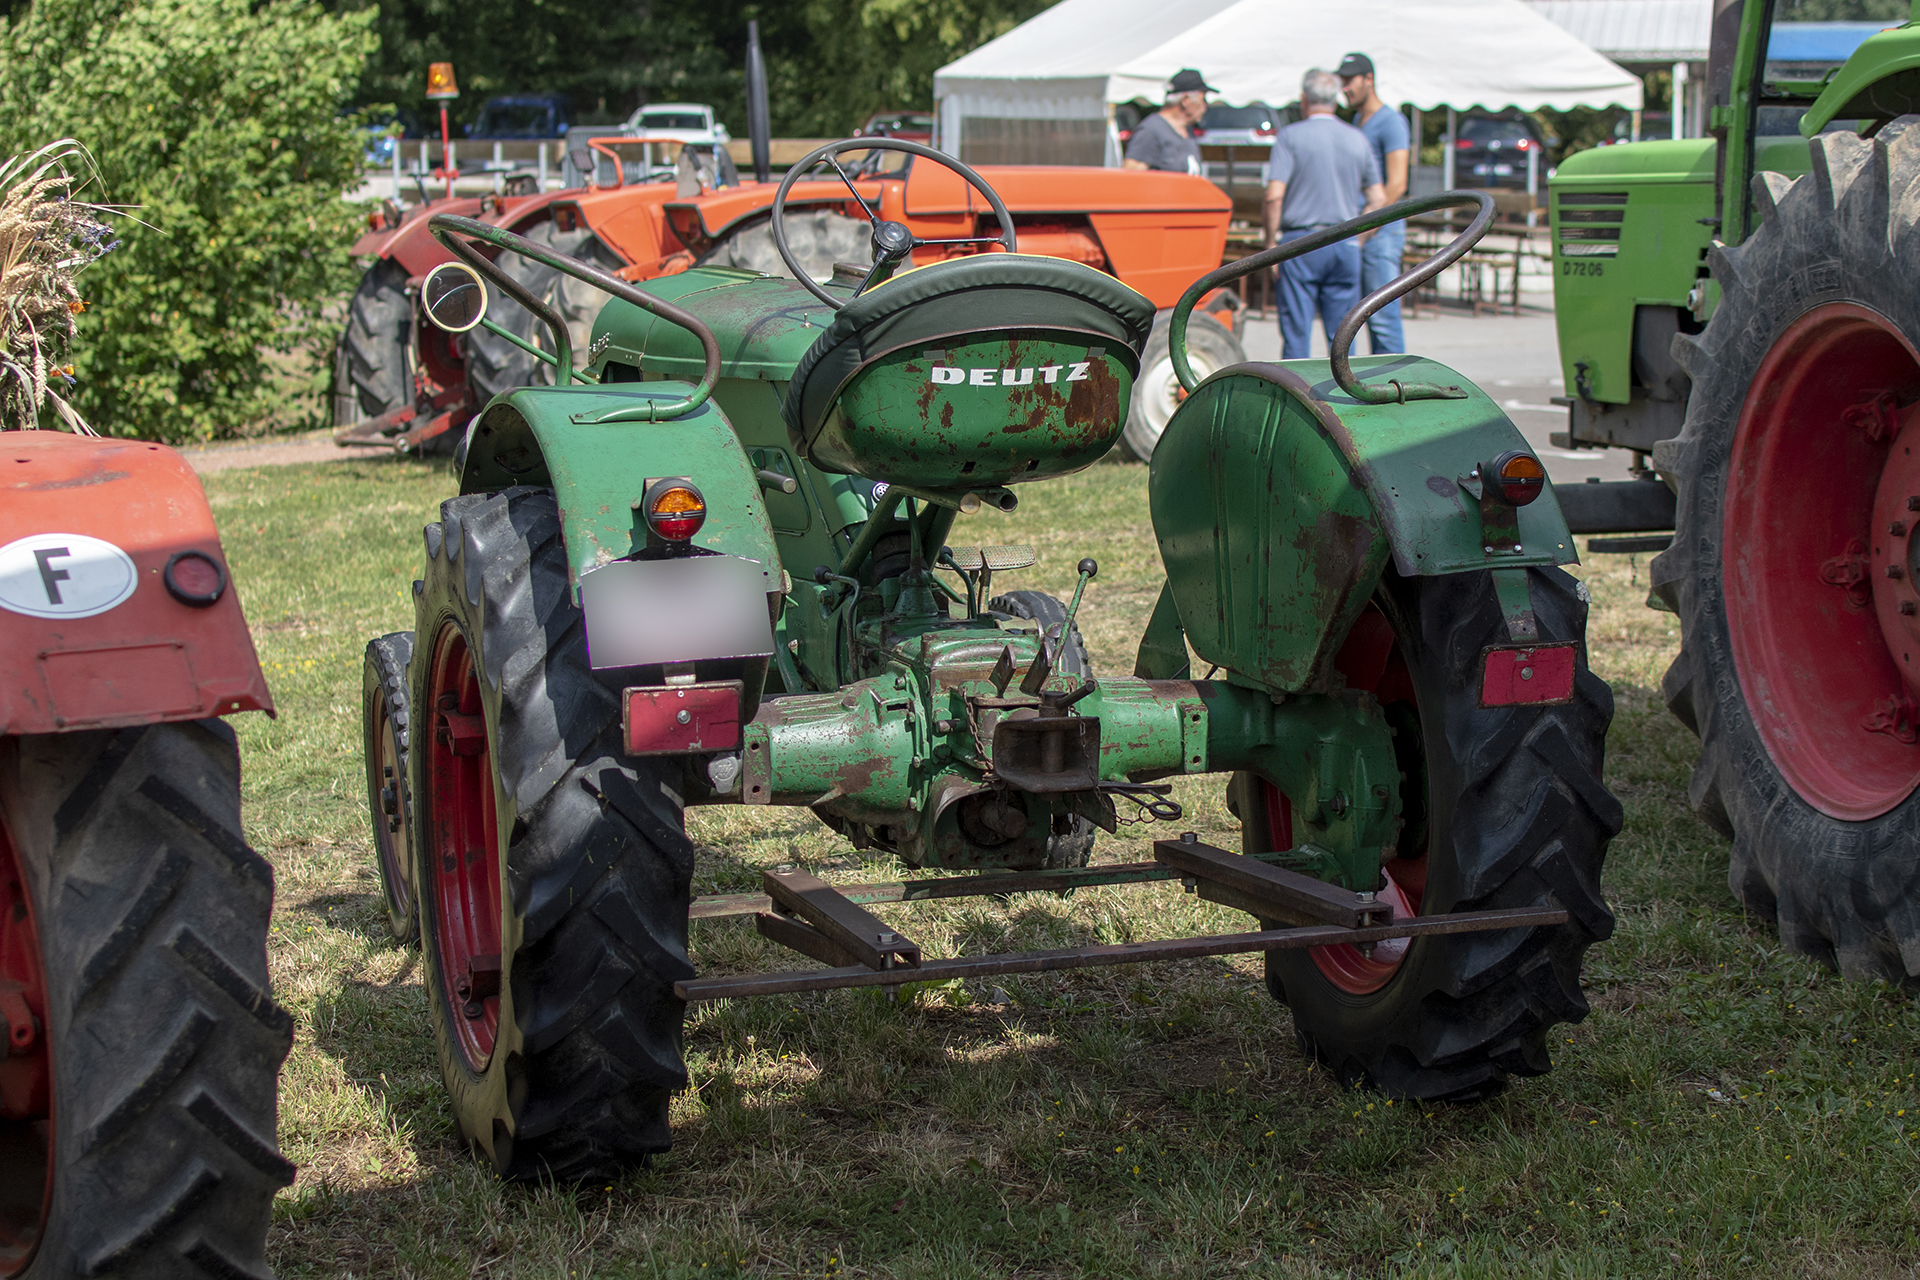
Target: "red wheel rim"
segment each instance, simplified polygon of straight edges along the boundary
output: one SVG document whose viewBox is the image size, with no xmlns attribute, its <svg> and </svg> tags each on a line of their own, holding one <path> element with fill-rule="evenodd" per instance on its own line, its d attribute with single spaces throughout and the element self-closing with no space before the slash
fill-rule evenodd
<svg viewBox="0 0 1920 1280">
<path fill-rule="evenodd" d="M 499 1021 L 501 906 L 494 784 L 479 684 L 465 636 L 449 624 L 435 641 L 428 686 L 433 731 L 425 735 L 427 854 L 417 865 L 430 876 L 432 940 L 452 1037 L 472 1072 L 484 1072 L 492 1054 Z"/>
<path fill-rule="evenodd" d="M 1371 604 L 1354 625 L 1334 662 L 1350 688 L 1372 692 L 1389 716 L 1418 716 L 1413 683 L 1389 619 Z M 1308 953 L 1320 972 L 1335 988 L 1352 995 L 1367 995 L 1385 986 L 1400 969 L 1410 944 L 1405 939 L 1378 943 L 1370 957 L 1350 944 L 1313 948 Z M 1385 864 L 1386 884 L 1379 896 L 1392 907 L 1395 920 L 1418 916 L 1425 892 L 1428 864 L 1425 842 L 1414 857 L 1395 858 Z M 1290 848 L 1293 844 L 1290 803 L 1284 794 L 1265 779 L 1259 779 L 1258 791 L 1265 804 L 1268 828 L 1276 848 Z"/>
<path fill-rule="evenodd" d="M 11 1044 L 0 1045 L 0 1275 L 14 1275 L 28 1266 L 44 1228 L 53 1170 L 53 1108 L 51 1059 L 44 974 L 31 900 L 8 831 L 0 822 L 0 1015 L 4 1015 Z M 32 1017 L 24 1034 L 16 1024 L 22 1006 Z"/>
<path fill-rule="evenodd" d="M 1899 805 L 1920 782 L 1920 594 L 1915 593 L 1915 539 L 1907 534 L 1920 512 L 1920 447 L 1920 356 L 1887 317 L 1860 305 L 1839 303 L 1813 308 L 1786 328 L 1762 362 L 1743 405 L 1729 460 L 1723 520 L 1724 590 L 1733 658 L 1746 704 L 1773 763 L 1805 802 L 1833 818 L 1857 821 L 1876 817 Z"/>
</svg>

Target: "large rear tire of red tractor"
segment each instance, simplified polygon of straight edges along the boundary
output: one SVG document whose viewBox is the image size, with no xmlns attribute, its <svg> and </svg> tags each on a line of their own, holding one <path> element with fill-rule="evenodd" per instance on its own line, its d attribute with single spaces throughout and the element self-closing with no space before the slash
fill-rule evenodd
<svg viewBox="0 0 1920 1280">
<path fill-rule="evenodd" d="M 1733 839 L 1729 887 L 1752 912 L 1777 921 L 1782 943 L 1860 978 L 1920 981 L 1920 704 L 1920 355 L 1920 117 L 1904 117 L 1869 140 L 1838 132 L 1812 140 L 1813 171 L 1796 181 L 1761 174 L 1753 188 L 1765 222 L 1739 247 L 1714 250 L 1709 261 L 1723 298 L 1703 334 L 1675 339 L 1675 354 L 1694 383 L 1682 434 L 1658 448 L 1657 465 L 1678 487 L 1677 536 L 1651 568 L 1656 592 L 1680 618 L 1683 646 L 1664 680 L 1668 705 L 1702 740 L 1689 794 L 1699 813 Z"/>
<path fill-rule="evenodd" d="M 382 259 L 366 269 L 349 304 L 348 319 L 336 346 L 332 396 L 332 420 L 337 429 L 411 405 L 413 392 L 409 353 L 412 306 L 407 291 L 407 270 L 396 260 Z"/>
<path fill-rule="evenodd" d="M 1162 434 L 1185 395 L 1174 372 L 1170 353 L 1169 322 L 1171 311 L 1159 311 L 1142 356 L 1140 376 L 1135 381 L 1128 417 L 1119 441 L 1123 455 L 1135 461 L 1150 462 Z M 1202 380 L 1218 369 L 1247 361 L 1244 349 L 1232 332 L 1204 313 L 1195 310 L 1190 317 L 1188 331 L 1188 357 L 1196 379 Z"/>
<path fill-rule="evenodd" d="M 496 260 L 501 270 L 559 313 L 568 330 L 575 368 L 584 367 L 593 323 L 608 296 L 598 288 L 517 253 L 505 251 Z M 466 376 L 476 404 L 484 405 L 496 395 L 524 386 L 554 385 L 554 369 L 503 338 L 479 327 L 464 336 Z M 549 219 L 522 233 L 525 238 L 557 254 L 576 258 L 612 273 L 627 264 L 587 230 L 563 232 Z M 555 347 L 547 324 L 497 290 L 490 290 L 488 318 L 537 348 L 551 354 Z"/>
<path fill-rule="evenodd" d="M 1479 703 L 1485 648 L 1510 641 L 1490 574 L 1390 578 L 1350 633 L 1338 660 L 1349 686 L 1374 693 L 1395 733 L 1405 824 L 1381 894 L 1399 916 L 1545 906 L 1564 907 L 1571 918 L 1562 926 L 1425 937 L 1379 944 L 1370 957 L 1349 946 L 1267 952 L 1267 982 L 1274 996 L 1290 1006 L 1301 1050 L 1330 1066 L 1344 1083 L 1365 1083 L 1397 1098 L 1465 1100 L 1497 1093 L 1511 1077 L 1543 1074 L 1551 1065 L 1545 1037 L 1554 1024 L 1581 1021 L 1588 1009 L 1579 978 L 1585 950 L 1611 935 L 1614 919 L 1600 892 L 1600 871 L 1607 843 L 1621 829 L 1622 809 L 1601 781 L 1605 736 L 1614 708 L 1608 686 L 1586 668 L 1584 639 L 1587 608 L 1580 583 L 1559 569 L 1532 569 L 1527 574 L 1542 643 L 1575 642 L 1579 647 L 1572 698 L 1567 703 L 1484 708 Z M 1284 797 L 1263 780 L 1242 773 L 1232 783 L 1247 852 L 1290 847 L 1293 834 Z"/>
<path fill-rule="evenodd" d="M 159 1275 L 265 1276 L 264 1248 L 273 1196 L 295 1173 L 276 1148 L 276 1075 L 291 1043 L 292 1019 L 270 997 L 265 944 L 272 896 L 272 869 L 244 843 L 239 820 L 239 760 L 233 732 L 222 721 L 0 739 L 0 1019 L 10 1044 L 0 1044 L 0 1276 Z"/>
<path fill-rule="evenodd" d="M 618 695 L 590 669 L 581 614 L 573 602 L 558 510 L 551 490 L 518 489 L 451 498 L 426 532 L 427 565 L 419 595 L 410 688 L 415 713 L 409 754 L 424 979 L 440 1064 L 460 1134 L 506 1178 L 572 1181 L 610 1176 L 669 1148 L 668 1099 L 688 1083 L 680 1047 L 685 1008 L 672 983 L 693 976 L 686 949 L 693 851 L 683 827 L 678 766 L 623 756 Z"/>
<path fill-rule="evenodd" d="M 418 919 L 412 851 L 411 794 L 407 766 L 411 721 L 407 681 L 413 643 L 413 634 L 401 632 L 374 639 L 367 647 L 363 677 L 363 752 L 367 773 L 370 824 L 390 935 L 400 943 L 418 940 Z"/>
</svg>

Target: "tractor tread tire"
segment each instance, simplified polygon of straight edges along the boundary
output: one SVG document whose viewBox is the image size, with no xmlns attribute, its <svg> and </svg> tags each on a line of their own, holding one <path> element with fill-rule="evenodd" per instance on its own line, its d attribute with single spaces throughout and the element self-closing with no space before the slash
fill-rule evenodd
<svg viewBox="0 0 1920 1280">
<path fill-rule="evenodd" d="M 48 1229 L 25 1277 L 113 1274 L 148 1276 L 266 1276 L 265 1243 L 274 1195 L 296 1172 L 276 1146 L 276 1075 L 292 1044 L 293 1019 L 270 995 L 266 944 L 272 896 L 272 869 L 245 844 L 240 825 L 239 758 L 233 730 L 220 720 L 0 739 L 0 801 L 35 904 L 55 1047 L 55 1174 Z"/>
<path fill-rule="evenodd" d="M 595 316 L 608 298 L 601 290 L 510 250 L 500 252 L 495 265 L 536 297 L 555 307 L 568 327 L 576 367 L 582 367 Z M 530 385 L 553 385 L 552 368 L 500 336 L 479 326 L 463 335 L 466 375 L 473 402 L 483 407 L 497 395 Z M 588 230 L 563 232 L 549 219 L 521 232 L 523 237 L 556 253 L 581 259 L 611 272 L 625 265 Z M 505 294 L 492 292 L 488 319 L 538 347 L 549 349 L 552 337 L 545 324 Z"/>
<path fill-rule="evenodd" d="M 373 777 L 372 735 L 375 730 L 375 708 L 382 703 L 394 730 L 399 758 L 394 784 L 402 790 L 401 814 L 410 814 L 412 806 L 405 790 L 411 786 L 405 765 L 409 754 L 410 719 L 408 681 L 408 666 L 412 656 L 413 634 L 403 631 L 374 639 L 367 645 L 363 684 L 363 735 L 366 739 L 370 828 L 377 843 L 381 826 L 388 821 L 382 802 L 382 780 Z M 416 942 L 418 937 L 418 912 L 409 887 L 392 884 L 386 859 L 379 855 L 376 842 L 376 860 L 390 935 L 401 944 Z"/>
<path fill-rule="evenodd" d="M 488 1154 L 501 1177 L 570 1181 L 613 1176 L 671 1147 L 668 1100 L 689 1083 L 682 1056 L 684 1007 L 672 983 L 694 976 L 686 951 L 694 849 L 684 831 L 678 767 L 623 755 L 618 694 L 589 667 L 583 619 L 571 596 L 561 520 L 551 490 L 520 488 L 451 498 L 425 536 L 429 554 L 416 631 L 423 659 L 413 664 L 412 697 L 423 704 L 431 644 L 446 622 L 461 626 L 473 651 L 493 754 L 507 921 L 499 1032 L 487 1073 L 472 1076 L 451 1046 L 442 1022 L 459 1014 L 444 999 L 433 938 L 424 752 L 411 752 L 425 966 L 441 1063 L 463 1137 Z"/>
<path fill-rule="evenodd" d="M 1528 579 L 1543 643 L 1574 641 L 1580 645 L 1573 697 L 1565 704 L 1486 708 L 1478 705 L 1482 655 L 1488 645 L 1511 643 L 1490 575 L 1479 573 L 1390 580 L 1385 592 L 1423 708 L 1430 829 L 1450 831 L 1453 861 L 1431 864 L 1423 913 L 1557 906 L 1570 913 L 1564 926 L 1416 938 L 1396 976 L 1372 996 L 1348 996 L 1325 982 L 1306 951 L 1268 952 L 1268 983 L 1274 995 L 1291 1006 L 1301 1049 L 1330 1066 L 1345 1083 L 1366 1083 L 1394 1097 L 1462 1101 L 1493 1095 L 1513 1076 L 1540 1075 L 1551 1069 L 1545 1035 L 1555 1024 L 1580 1022 L 1589 1010 L 1579 976 L 1587 947 L 1610 936 L 1615 920 L 1601 893 L 1600 874 L 1606 846 L 1622 827 L 1622 807 L 1601 782 L 1605 736 L 1614 711 L 1611 690 L 1587 668 L 1584 639 L 1587 606 L 1573 577 L 1558 569 L 1529 569 Z"/>
<path fill-rule="evenodd" d="M 1777 924 L 1781 944 L 1857 978 L 1920 985 L 1920 863 L 1911 854 L 1920 841 L 1920 800 L 1911 795 L 1883 816 L 1859 822 L 1832 818 L 1811 807 L 1778 772 L 1746 705 L 1732 655 L 1722 560 L 1724 495 L 1735 434 L 1755 371 L 1781 331 L 1812 307 L 1842 300 L 1868 306 L 1892 320 L 1911 342 L 1920 337 L 1920 117 L 1906 115 L 1867 140 L 1845 132 L 1813 138 L 1811 172 L 1794 181 L 1772 173 L 1757 174 L 1752 191 L 1763 221 L 1740 246 L 1715 246 L 1708 261 L 1723 298 L 1702 334 L 1676 336 L 1673 354 L 1694 381 L 1682 433 L 1662 446 L 1663 471 L 1678 488 L 1676 533 L 1670 548 L 1649 566 L 1654 592 L 1680 619 L 1682 646 L 1662 681 L 1666 704 L 1700 738 L 1700 753 L 1688 786 L 1689 801 L 1703 819 L 1733 841 L 1727 883 L 1744 908 Z"/>
<path fill-rule="evenodd" d="M 333 396 L 333 426 L 340 428 L 408 406 L 413 400 L 408 361 L 411 315 L 406 269 L 395 259 L 381 259 L 365 270 L 349 304 L 347 319 L 336 348 Z"/>
<path fill-rule="evenodd" d="M 1017 590 L 996 596 L 989 602 L 988 611 L 1010 618 L 1036 622 L 1043 632 L 1066 621 L 1067 609 L 1063 602 L 1047 593 L 1028 590 Z M 1083 867 L 1089 863 L 1096 839 L 1096 828 L 1084 818 L 1075 817 L 1071 834 L 1050 836 L 1045 867 L 1052 869 Z M 1063 646 L 1059 668 L 1084 680 L 1093 676 L 1091 659 L 1076 625 L 1067 632 Z"/>
</svg>

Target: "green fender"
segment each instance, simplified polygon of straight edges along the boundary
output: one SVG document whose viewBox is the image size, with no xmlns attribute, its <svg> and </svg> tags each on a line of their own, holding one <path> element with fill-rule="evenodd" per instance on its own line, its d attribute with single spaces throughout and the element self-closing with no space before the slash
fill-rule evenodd
<svg viewBox="0 0 1920 1280">
<path fill-rule="evenodd" d="M 769 592 L 783 591 L 779 556 L 755 473 L 726 416 L 712 400 L 679 419 L 605 424 L 582 421 L 641 400 L 684 396 L 686 383 L 659 381 L 610 387 L 525 388 L 495 399 L 470 427 L 459 462 L 461 493 L 490 492 L 518 484 L 553 488 L 563 521 L 571 580 L 576 586 L 582 573 L 626 556 L 645 545 L 645 523 L 635 507 L 650 479 L 682 475 L 692 480 L 706 499 L 708 518 L 691 541 L 700 548 L 757 561 L 769 572 Z"/>
<path fill-rule="evenodd" d="M 1177 622 L 1199 658 L 1278 693 L 1336 688 L 1332 659 L 1390 563 L 1403 577 L 1572 563 L 1578 556 L 1551 487 L 1517 513 L 1517 538 L 1510 532 L 1490 554 L 1472 472 L 1509 449 L 1530 449 L 1520 432 L 1491 399 L 1451 369 L 1420 357 L 1384 356 L 1353 360 L 1356 373 L 1370 383 L 1421 381 L 1461 388 L 1460 398 L 1376 405 L 1360 403 L 1340 390 L 1326 361 L 1241 364 L 1219 371 L 1198 386 L 1172 418 L 1153 456 L 1149 486 L 1152 520 L 1169 581 L 1141 649 L 1142 675 L 1172 679 L 1185 650 L 1167 628 Z"/>
</svg>

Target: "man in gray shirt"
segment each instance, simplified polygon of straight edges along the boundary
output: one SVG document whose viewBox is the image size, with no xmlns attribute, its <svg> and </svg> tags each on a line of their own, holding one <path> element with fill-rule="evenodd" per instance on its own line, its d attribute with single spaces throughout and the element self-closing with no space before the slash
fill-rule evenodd
<svg viewBox="0 0 1920 1280">
<path fill-rule="evenodd" d="M 1191 136 L 1191 130 L 1203 117 L 1207 108 L 1206 95 L 1211 90 L 1198 70 L 1189 68 L 1177 72 L 1170 82 L 1165 107 L 1141 121 L 1128 141 L 1123 168 L 1136 171 L 1155 170 L 1194 174 L 1202 173 L 1199 143 Z"/>
<path fill-rule="evenodd" d="M 1372 146 L 1361 131 L 1339 120 L 1334 111 L 1342 89 L 1337 75 L 1315 68 L 1301 82 L 1303 119 L 1279 131 L 1273 146 L 1264 205 L 1267 244 L 1293 240 L 1386 204 L 1379 164 Z M 1311 354 L 1312 319 L 1317 312 L 1329 339 L 1360 298 L 1360 243 L 1351 239 L 1282 262 L 1278 284 L 1283 359 L 1304 359 Z"/>
</svg>

